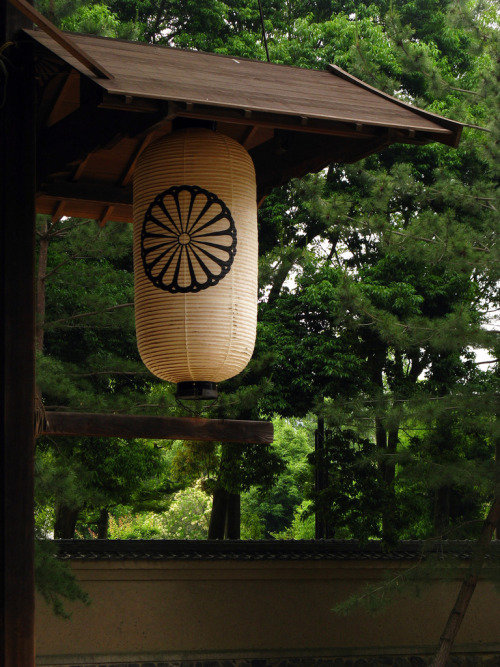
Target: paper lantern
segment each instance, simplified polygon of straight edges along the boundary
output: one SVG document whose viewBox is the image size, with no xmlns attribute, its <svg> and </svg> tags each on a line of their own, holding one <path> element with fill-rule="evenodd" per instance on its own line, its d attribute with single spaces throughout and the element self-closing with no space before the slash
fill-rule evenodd
<svg viewBox="0 0 500 667">
<path fill-rule="evenodd" d="M 136 326 L 139 351 L 146 366 L 158 377 L 178 384 L 177 392 L 180 397 L 211 397 L 216 395 L 216 383 L 232 377 L 245 368 L 252 354 L 255 340 L 257 308 L 257 259 L 258 251 L 255 170 L 250 156 L 240 144 L 225 135 L 204 128 L 189 128 L 171 134 L 154 142 L 143 151 L 137 163 L 134 178 L 134 254 Z"/>
</svg>

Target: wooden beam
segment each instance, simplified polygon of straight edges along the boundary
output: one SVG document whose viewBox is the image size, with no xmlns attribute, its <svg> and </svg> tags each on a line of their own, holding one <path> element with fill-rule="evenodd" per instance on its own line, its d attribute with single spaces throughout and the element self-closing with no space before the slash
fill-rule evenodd
<svg viewBox="0 0 500 667">
<path fill-rule="evenodd" d="M 64 215 L 88 219 L 98 220 L 102 217 L 103 209 L 103 204 L 98 202 L 79 200 L 70 200 L 66 199 L 65 204 Z M 36 202 L 37 212 L 41 214 L 52 216 L 56 214 L 60 199 L 42 195 L 39 195 Z M 133 218 L 132 205 L 117 204 L 113 204 L 113 213 L 110 220 L 123 223 L 133 223 Z"/>
<path fill-rule="evenodd" d="M 168 101 L 168 107 L 176 111 L 157 121 L 150 129 L 155 129 L 164 125 L 165 120 L 173 117 L 212 120 L 230 124 L 243 125 L 257 129 L 289 130 L 303 134 L 366 140 L 375 139 L 383 132 L 391 132 L 395 142 L 403 140 L 416 145 L 436 141 L 449 145 L 456 146 L 457 139 L 452 129 L 436 126 L 434 130 L 412 130 L 413 136 L 409 137 L 409 129 L 402 126 L 389 127 L 351 121 L 329 118 L 258 111 L 249 112 L 249 110 L 192 103 Z M 142 111 L 161 115 L 161 103 L 134 97 L 128 102 L 123 94 L 103 92 L 99 108 L 118 111 Z M 453 121 L 448 121 L 455 126 L 458 124 Z"/>
<path fill-rule="evenodd" d="M 180 440 L 234 442 L 252 444 L 270 444 L 273 440 L 273 426 L 271 422 L 196 418 L 192 417 L 180 418 L 107 414 L 45 412 L 45 423 L 40 433 L 46 435 L 111 437 Z"/>
<path fill-rule="evenodd" d="M 153 133 L 151 132 L 141 141 L 139 141 L 136 149 L 131 159 L 127 165 L 126 169 L 122 176 L 120 180 L 120 185 L 125 186 L 129 185 L 132 181 L 136 165 L 140 155 L 145 148 L 151 143 L 153 137 Z"/>
<path fill-rule="evenodd" d="M 0 421 L 0 600 L 1 607 L 0 630 L 0 664 L 4 667 L 31 667 L 35 665 L 34 646 L 34 443 L 33 430 L 34 408 L 34 348 L 35 332 L 34 309 L 34 246 L 35 220 L 34 197 L 35 171 L 35 82 L 32 50 L 27 44 L 13 44 L 18 38 L 18 30 L 26 25 L 25 19 L 4 0 L 0 0 L 0 38 L 4 67 L 8 76 L 2 76 L 0 114 L 0 362 L 0 397 L 2 404 L 2 417 Z"/>
<path fill-rule="evenodd" d="M 307 123 L 304 123 L 304 116 L 282 114 L 263 111 L 254 111 L 194 103 L 178 102 L 171 102 L 175 111 L 175 117 L 212 120 L 234 124 L 276 129 L 293 130 L 304 133 L 359 138 L 360 134 L 355 122 L 311 117 L 307 117 Z M 104 92 L 100 104 L 100 108 L 119 111 L 140 110 L 141 98 L 135 98 L 127 104 L 123 95 Z M 366 124 L 363 128 L 361 134 L 367 136 L 374 136 L 380 131 L 379 127 Z M 144 112 L 151 113 L 153 109 L 152 101 L 148 100 L 149 105 L 144 108 Z M 156 102 L 158 112 L 161 103 Z M 165 121 L 165 117 L 158 122 Z M 447 133 L 448 129 L 441 132 Z"/>
<path fill-rule="evenodd" d="M 117 204 L 124 204 L 132 206 L 132 187 L 122 187 L 100 183 L 87 182 L 57 181 L 43 185 L 39 187 L 37 195 L 45 195 L 69 202 L 74 201 L 84 201 L 95 202 L 102 206 L 109 206 Z"/>
<path fill-rule="evenodd" d="M 457 146 L 457 136 L 449 129 L 436 127 L 433 131 L 423 131 L 415 130 L 414 140 L 408 138 L 409 128 L 371 125 L 364 123 L 291 115 L 286 117 L 268 112 L 252 112 L 250 121 L 241 110 L 224 108 L 211 107 L 207 105 L 193 105 L 191 109 L 183 108 L 179 105 L 177 117 L 207 119 L 236 124 L 251 125 L 264 128 L 272 128 L 276 130 L 289 130 L 306 135 L 360 139 L 368 139 L 376 137 L 382 132 L 395 131 L 404 132 L 408 143 L 418 144 L 423 142 L 438 141 L 449 146 Z M 307 124 L 303 123 L 307 118 Z"/>
<path fill-rule="evenodd" d="M 247 151 L 252 144 L 259 132 L 261 128 L 257 126 L 248 126 L 240 143 Z"/>
<path fill-rule="evenodd" d="M 375 138 L 365 138 L 355 142 L 347 138 L 326 136 L 301 134 L 294 132 L 277 131 L 276 137 L 249 150 L 256 168 L 258 191 L 258 201 L 269 194 L 272 188 L 304 173 L 318 171 L 332 162 L 340 162 L 351 163 L 381 148 L 395 140 L 390 133 L 381 133 Z M 132 190 L 130 186 L 124 187 L 103 183 L 64 181 L 59 181 L 43 184 L 38 189 L 37 196 L 48 196 L 58 202 L 64 200 L 68 214 L 89 217 L 102 218 L 104 208 L 115 205 L 122 205 L 128 207 L 128 220 L 132 222 Z M 78 202 L 88 202 L 96 205 L 94 213 L 77 213 L 74 204 Z M 53 207 L 49 210 L 54 215 Z"/>
</svg>

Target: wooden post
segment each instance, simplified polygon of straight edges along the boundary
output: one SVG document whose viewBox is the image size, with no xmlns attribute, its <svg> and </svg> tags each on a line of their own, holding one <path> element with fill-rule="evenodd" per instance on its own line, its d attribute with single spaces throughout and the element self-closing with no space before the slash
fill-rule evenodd
<svg viewBox="0 0 500 667">
<path fill-rule="evenodd" d="M 1 664 L 7 667 L 34 667 L 34 545 L 33 496 L 34 474 L 34 236 L 35 202 L 35 81 L 30 47 L 17 43 L 19 29 L 31 25 L 4 0 L 0 0 L 0 45 L 2 61 L 0 77 L 0 273 L 2 288 L 0 299 L 1 382 L 0 393 L 3 409 L 0 432 L 1 464 L 0 520 L 2 535 L 0 553 L 2 584 L 2 615 L 0 631 Z"/>
<path fill-rule="evenodd" d="M 495 500 L 500 501 L 500 435 L 498 431 L 495 434 L 495 491 L 494 496 Z M 495 538 L 500 541 L 500 516 L 495 527 Z M 497 415 L 496 420 L 496 425 L 497 429 L 500 427 L 500 416 Z"/>
</svg>

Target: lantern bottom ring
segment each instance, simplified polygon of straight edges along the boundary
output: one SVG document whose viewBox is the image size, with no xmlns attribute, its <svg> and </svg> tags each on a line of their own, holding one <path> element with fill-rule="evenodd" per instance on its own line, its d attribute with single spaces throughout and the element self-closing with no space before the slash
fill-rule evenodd
<svg viewBox="0 0 500 667">
<path fill-rule="evenodd" d="M 182 400 L 213 400 L 218 398 L 217 383 L 207 381 L 186 381 L 177 383 L 175 398 Z"/>
</svg>

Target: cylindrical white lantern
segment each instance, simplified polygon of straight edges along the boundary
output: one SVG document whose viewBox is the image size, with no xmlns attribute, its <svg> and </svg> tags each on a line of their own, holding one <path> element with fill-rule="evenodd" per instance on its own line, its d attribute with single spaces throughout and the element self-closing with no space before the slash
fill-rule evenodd
<svg viewBox="0 0 500 667">
<path fill-rule="evenodd" d="M 213 396 L 216 383 L 234 376 L 245 368 L 252 354 L 255 340 L 257 309 L 257 259 L 258 251 L 255 170 L 250 156 L 242 146 L 227 136 L 203 128 L 188 128 L 171 134 L 154 142 L 143 151 L 137 163 L 134 178 L 134 240 L 135 314 L 139 352 L 146 366 L 158 377 L 178 384 L 178 394 L 187 397 Z"/>
</svg>

